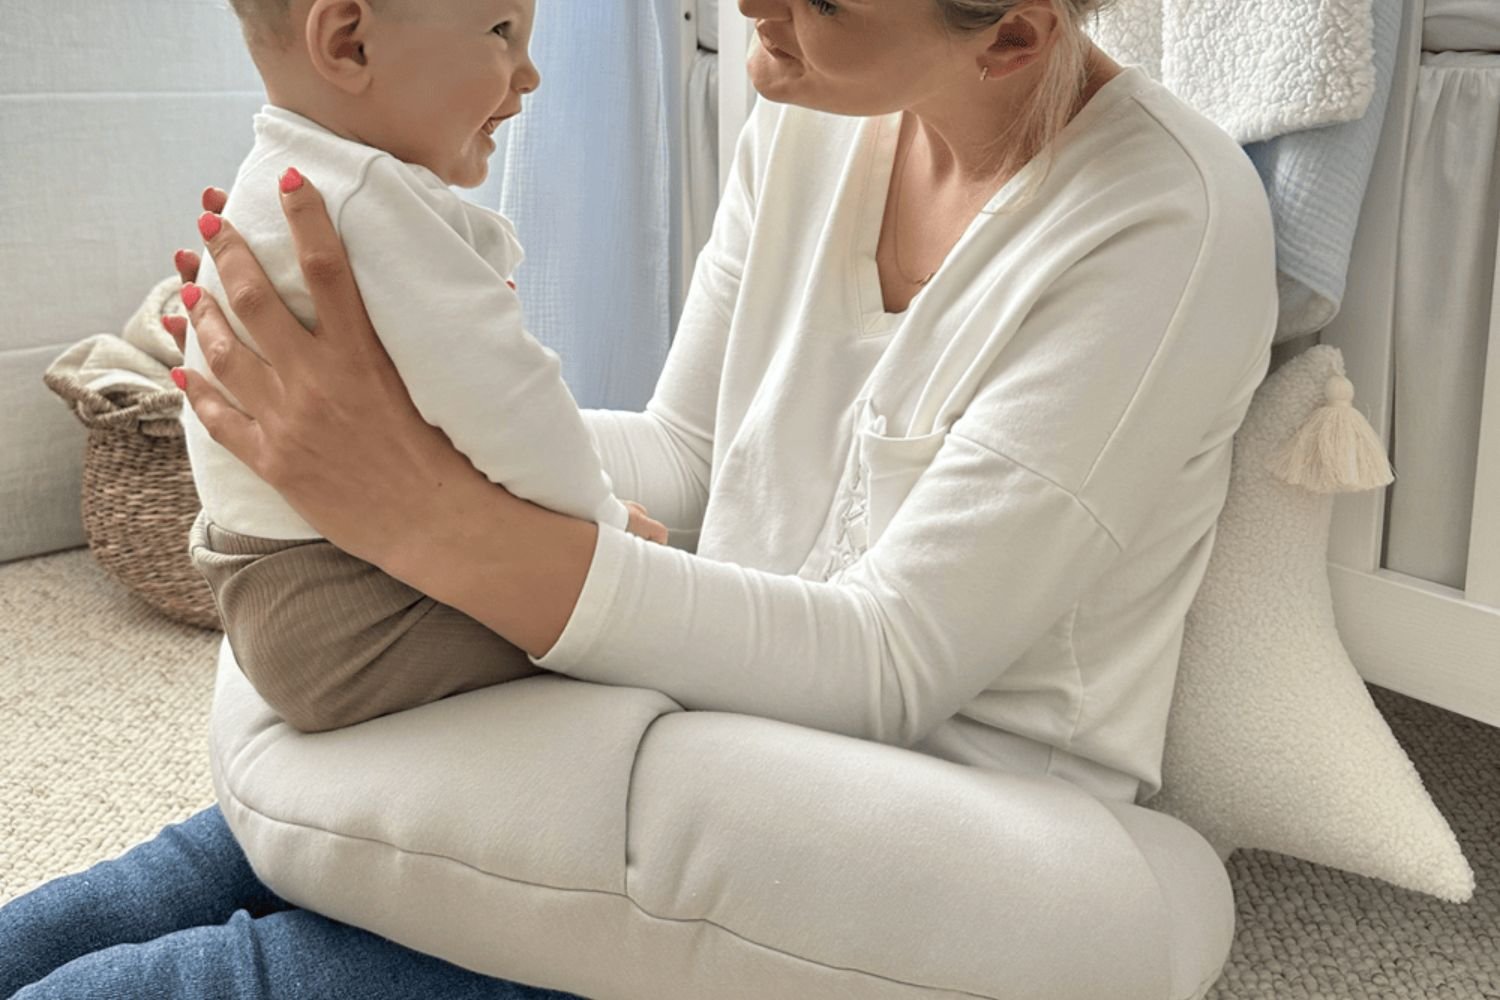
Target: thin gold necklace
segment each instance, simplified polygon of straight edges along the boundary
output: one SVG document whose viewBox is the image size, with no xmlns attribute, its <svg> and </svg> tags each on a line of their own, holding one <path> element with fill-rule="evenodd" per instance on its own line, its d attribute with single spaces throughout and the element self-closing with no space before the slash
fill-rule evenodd
<svg viewBox="0 0 1500 1000">
<path fill-rule="evenodd" d="M 900 250 L 900 207 L 903 196 L 905 170 L 915 141 L 915 132 L 901 156 L 901 161 L 897 166 L 895 172 L 896 189 L 892 209 L 893 214 L 892 229 L 892 260 L 899 275 L 906 281 L 919 287 L 924 287 L 936 276 L 936 269 L 920 279 L 911 276 L 902 265 Z M 986 195 L 985 202 L 993 194 L 991 192 Z"/>
<path fill-rule="evenodd" d="M 892 227 L 892 260 L 899 275 L 906 281 L 919 287 L 924 287 L 935 277 L 936 269 L 920 279 L 912 277 L 901 264 L 900 243 L 900 206 L 903 195 L 905 169 L 915 142 L 915 131 L 911 140 L 901 155 L 901 161 L 897 166 L 895 172 L 896 189 L 892 209 L 893 216 Z M 1082 96 L 1084 103 L 1092 96 L 1091 90 L 1096 74 L 1094 68 L 1090 67 Z M 1075 105 L 1069 120 L 1081 110 L 1081 105 Z M 902 117 L 902 129 L 904 132 L 905 116 Z M 898 132 L 898 144 L 901 138 Z"/>
<path fill-rule="evenodd" d="M 892 259 L 898 273 L 906 281 L 919 287 L 925 287 L 936 274 L 935 270 L 920 279 L 911 277 L 901 263 L 900 244 L 900 207 L 903 194 L 905 169 L 915 142 L 915 134 L 902 154 L 896 177 L 896 192 L 893 206 L 892 237 Z M 898 131 L 898 143 L 901 135 Z"/>
</svg>

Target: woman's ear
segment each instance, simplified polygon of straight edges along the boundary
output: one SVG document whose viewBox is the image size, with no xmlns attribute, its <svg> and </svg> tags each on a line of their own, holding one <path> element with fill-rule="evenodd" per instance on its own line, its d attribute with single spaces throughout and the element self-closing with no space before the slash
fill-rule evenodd
<svg viewBox="0 0 1500 1000">
<path fill-rule="evenodd" d="M 1043 2 L 1025 3 L 1013 10 L 988 32 L 990 43 L 979 57 L 979 68 L 985 79 L 995 79 L 1011 74 L 1036 62 L 1050 47 L 1059 28 L 1059 20 L 1051 3 Z"/>
<path fill-rule="evenodd" d="M 318 74 L 336 87 L 350 94 L 359 94 L 371 84 L 371 72 L 365 50 L 365 43 L 370 26 L 371 10 L 367 0 L 314 0 L 306 19 L 306 40 L 311 63 Z"/>
</svg>

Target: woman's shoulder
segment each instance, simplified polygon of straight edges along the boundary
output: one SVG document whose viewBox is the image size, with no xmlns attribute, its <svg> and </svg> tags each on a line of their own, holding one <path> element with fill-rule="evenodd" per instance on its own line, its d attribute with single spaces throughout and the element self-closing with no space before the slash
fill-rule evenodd
<svg viewBox="0 0 1500 1000">
<path fill-rule="evenodd" d="M 1253 163 L 1232 136 L 1137 67 L 1131 67 L 1117 80 L 1122 86 L 1106 110 L 1064 156 L 1074 156 L 1071 173 L 1079 197 L 1110 197 L 1122 213 L 1134 208 L 1161 206 L 1184 225 L 1203 228 L 1209 238 L 1222 233 L 1241 240 L 1272 240 L 1271 217 L 1264 187 Z"/>
</svg>

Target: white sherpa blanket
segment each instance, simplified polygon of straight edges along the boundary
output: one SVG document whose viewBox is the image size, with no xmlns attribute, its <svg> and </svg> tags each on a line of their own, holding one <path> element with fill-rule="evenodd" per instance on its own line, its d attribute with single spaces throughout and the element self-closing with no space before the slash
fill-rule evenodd
<svg viewBox="0 0 1500 1000">
<path fill-rule="evenodd" d="M 1355 120 L 1363 115 L 1375 91 L 1372 0 L 1117 0 L 1098 13 L 1088 30 L 1096 44 L 1120 63 L 1137 64 L 1243 144 L 1301 130 Z"/>
</svg>

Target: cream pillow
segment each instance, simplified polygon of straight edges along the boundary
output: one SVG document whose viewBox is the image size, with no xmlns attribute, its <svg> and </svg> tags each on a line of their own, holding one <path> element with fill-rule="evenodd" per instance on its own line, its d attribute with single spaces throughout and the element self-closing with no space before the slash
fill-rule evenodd
<svg viewBox="0 0 1500 1000">
<path fill-rule="evenodd" d="M 1341 869 L 1456 902 L 1472 898 L 1474 876 L 1452 832 L 1375 705 L 1336 633 L 1326 560 L 1334 493 L 1381 487 L 1393 479 L 1379 440 L 1350 402 L 1353 393 L 1338 349 L 1321 344 L 1284 363 L 1259 388 L 1235 441 L 1230 487 L 1202 587 L 1189 612 L 1163 759 L 1163 790 L 1147 804 L 1198 829 L 1226 859 L 1234 848 L 1264 849 Z"/>
</svg>

